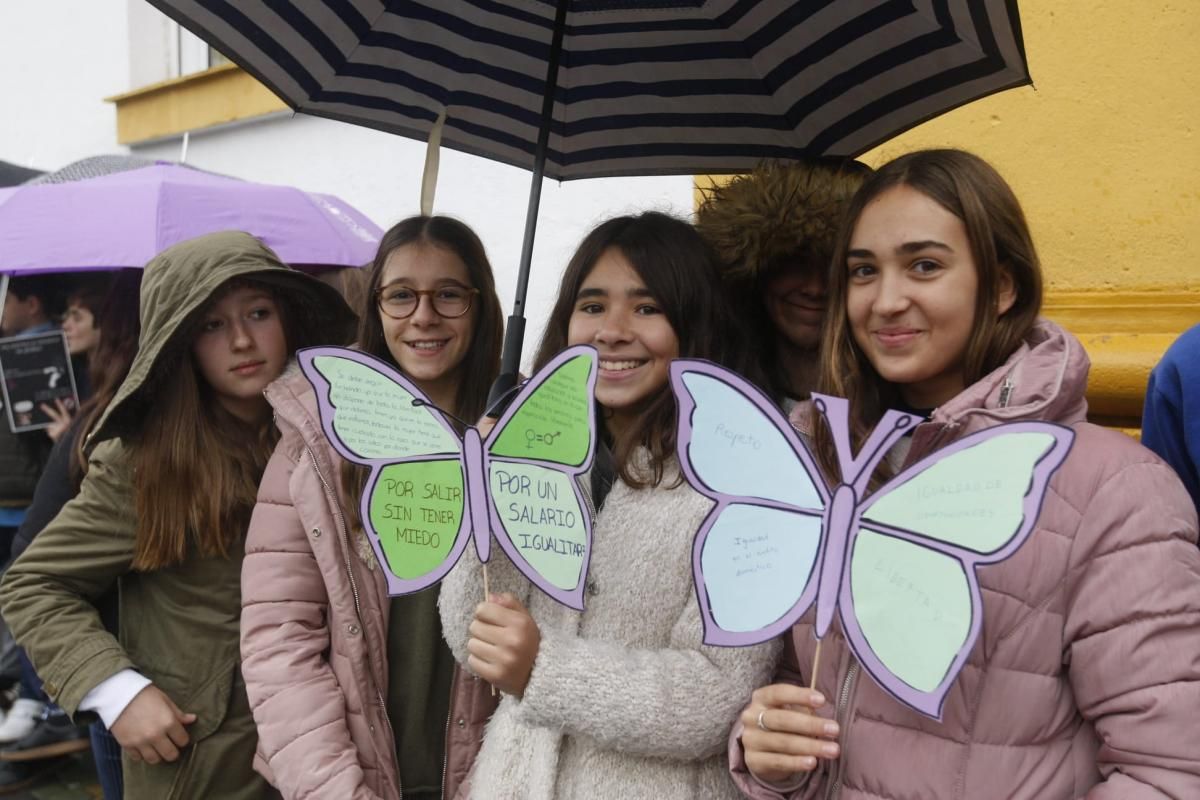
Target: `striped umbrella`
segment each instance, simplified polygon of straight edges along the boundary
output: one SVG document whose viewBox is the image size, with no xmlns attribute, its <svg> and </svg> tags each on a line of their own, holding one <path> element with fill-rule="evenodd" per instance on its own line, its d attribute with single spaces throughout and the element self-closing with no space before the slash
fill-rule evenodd
<svg viewBox="0 0 1200 800">
<path fill-rule="evenodd" d="M 425 140 L 438 127 L 443 145 L 534 171 L 515 318 L 521 317 L 542 175 L 560 180 L 618 175 L 744 172 L 765 158 L 786 159 L 818 155 L 856 155 L 922 121 L 984 95 L 1029 82 L 1015 0 L 353 0 L 149 0 L 261 80 L 296 110 Z M 506 336 L 506 371 L 516 372 Z"/>
<path fill-rule="evenodd" d="M 1029 80 L 1014 0 L 693 0 L 573 0 L 568 6 L 545 168 L 546 177 L 563 180 L 601 176 L 746 171 L 763 158 L 794 158 L 804 155 L 856 155 L 914 125 L 961 104 Z M 551 2 L 479 0 L 238 0 L 151 0 L 241 65 L 297 110 L 425 140 L 441 111 L 446 113 L 442 145 L 529 169 L 533 166 L 556 9 Z"/>
</svg>

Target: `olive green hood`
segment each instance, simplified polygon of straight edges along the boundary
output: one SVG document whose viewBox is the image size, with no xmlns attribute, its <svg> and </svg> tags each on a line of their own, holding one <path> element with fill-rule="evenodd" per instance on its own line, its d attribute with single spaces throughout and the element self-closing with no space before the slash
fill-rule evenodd
<svg viewBox="0 0 1200 800">
<path fill-rule="evenodd" d="M 88 440 L 89 449 L 102 440 L 127 433 L 153 398 L 156 384 L 188 357 L 188 339 L 196 315 L 227 281 L 236 278 L 250 280 L 270 286 L 292 315 L 294 329 L 306 332 L 307 344 L 347 344 L 354 335 L 355 315 L 334 289 L 283 264 L 272 250 L 247 233 L 229 231 L 205 235 L 172 246 L 146 264 L 140 292 L 140 334 L 138 351 L 128 374 Z"/>
</svg>

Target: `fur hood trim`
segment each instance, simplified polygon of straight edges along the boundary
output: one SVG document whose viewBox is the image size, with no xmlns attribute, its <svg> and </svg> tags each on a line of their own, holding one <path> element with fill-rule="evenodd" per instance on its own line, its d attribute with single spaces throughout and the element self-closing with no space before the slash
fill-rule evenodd
<svg viewBox="0 0 1200 800">
<path fill-rule="evenodd" d="M 784 259 L 809 258 L 827 260 L 832 256 L 840 224 L 852 197 L 872 170 L 858 161 L 829 159 L 800 162 L 764 162 L 751 173 L 735 177 L 727 183 L 702 190 L 704 198 L 697 211 L 697 228 L 720 258 L 723 279 L 729 282 L 754 281 Z"/>
</svg>

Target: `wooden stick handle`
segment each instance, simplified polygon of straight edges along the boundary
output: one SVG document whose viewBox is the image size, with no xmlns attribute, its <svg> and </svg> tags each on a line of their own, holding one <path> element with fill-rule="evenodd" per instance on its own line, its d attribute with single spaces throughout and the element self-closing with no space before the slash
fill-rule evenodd
<svg viewBox="0 0 1200 800">
<path fill-rule="evenodd" d="M 810 690 L 815 690 L 817 684 L 817 680 L 821 654 L 822 643 L 822 639 L 817 639 L 817 641 L 811 673 Z"/>
<path fill-rule="evenodd" d="M 488 566 L 486 562 L 481 564 L 483 581 L 484 601 L 486 602 L 490 601 L 490 589 L 488 571 Z M 496 686 L 490 686 L 491 692 L 491 696 L 494 698 L 497 694 Z"/>
</svg>

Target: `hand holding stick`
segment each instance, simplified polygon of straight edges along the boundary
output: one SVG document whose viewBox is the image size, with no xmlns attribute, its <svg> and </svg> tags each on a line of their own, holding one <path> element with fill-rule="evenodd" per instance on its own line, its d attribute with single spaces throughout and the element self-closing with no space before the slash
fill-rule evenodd
<svg viewBox="0 0 1200 800">
<path fill-rule="evenodd" d="M 489 601 L 479 605 L 469 629 L 470 635 L 467 645 L 469 655 L 467 665 L 473 672 L 506 693 L 521 697 L 528 683 L 540 646 L 540 631 L 535 621 L 518 599 L 508 593 L 491 595 Z"/>
</svg>

